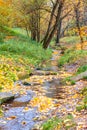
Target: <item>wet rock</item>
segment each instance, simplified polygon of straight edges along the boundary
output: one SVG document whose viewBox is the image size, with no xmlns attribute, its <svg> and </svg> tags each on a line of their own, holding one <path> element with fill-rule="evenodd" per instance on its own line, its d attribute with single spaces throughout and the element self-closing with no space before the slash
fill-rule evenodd
<svg viewBox="0 0 87 130">
<path fill-rule="evenodd" d="M 32 97 L 36 95 L 35 92 L 31 91 L 33 90 L 29 90 L 27 91 L 27 95 L 28 95 Z"/>
<path fill-rule="evenodd" d="M 25 95 L 27 96 L 22 96 L 18 98 L 15 99 L 14 102 L 23 102 L 21 103 L 25 102 L 29 102 L 31 100 L 31 96 L 27 95 L 29 96 Z"/>
<path fill-rule="evenodd" d="M 0 95 L 0 104 L 1 104 L 8 101 L 9 100 L 13 100 L 14 99 L 14 95 L 11 93 L 1 92 Z"/>
<path fill-rule="evenodd" d="M 58 69 L 58 67 L 57 66 L 53 66 L 48 68 L 43 68 L 44 71 L 51 71 L 57 73 Z"/>
<path fill-rule="evenodd" d="M 58 67 L 56 66 L 50 66 L 52 67 L 41 68 L 37 68 L 34 70 L 45 71 L 51 71 L 55 72 L 58 71 Z"/>
<path fill-rule="evenodd" d="M 77 63 L 75 63 L 68 65 L 66 63 L 65 67 L 65 70 L 68 72 L 72 73 L 76 72 L 76 71 L 79 66 Z"/>
<path fill-rule="evenodd" d="M 27 81 L 23 81 L 22 83 L 25 87 L 28 86 L 26 87 L 31 86 L 41 85 L 40 84 L 39 82 L 31 82 L 31 83 Z"/>
<path fill-rule="evenodd" d="M 39 67 L 34 70 L 42 70 L 44 69 Z"/>
<path fill-rule="evenodd" d="M 25 95 L 23 96 L 22 96 L 18 98 L 15 99 L 12 104 L 13 107 L 18 107 L 21 106 L 19 107 L 26 106 L 28 102 L 32 99 L 32 96 L 30 95 Z"/>
<path fill-rule="evenodd" d="M 82 73 L 77 75 L 77 76 L 72 77 L 71 80 L 78 81 L 82 79 L 87 78 L 87 71 L 86 71 Z"/>
<path fill-rule="evenodd" d="M 40 75 L 38 76 L 47 75 L 57 75 L 57 72 L 49 71 L 45 71 L 37 70 L 33 72 L 33 75 Z"/>
<path fill-rule="evenodd" d="M 21 83 L 26 86 L 31 86 L 32 84 L 32 83 L 25 81 Z"/>
<path fill-rule="evenodd" d="M 18 93 L 17 93 L 13 96 L 16 98 L 17 98 L 21 95 Z"/>
</svg>

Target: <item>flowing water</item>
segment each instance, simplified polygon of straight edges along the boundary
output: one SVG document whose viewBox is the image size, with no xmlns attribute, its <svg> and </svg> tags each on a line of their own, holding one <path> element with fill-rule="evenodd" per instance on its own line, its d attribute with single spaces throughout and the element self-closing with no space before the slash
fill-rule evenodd
<svg viewBox="0 0 87 130">
<path fill-rule="evenodd" d="M 39 73 L 37 73 L 22 81 L 17 81 L 14 85 L 14 89 L 13 93 L 16 93 L 16 97 L 13 101 L 3 104 L 2 106 L 4 113 L 3 117 L 0 118 L 0 130 L 40 130 L 40 128 L 38 128 L 43 122 L 50 118 L 54 115 L 56 115 L 59 117 L 61 117 L 67 114 L 72 113 L 75 109 L 77 103 L 79 102 L 80 98 L 76 97 L 76 95 L 78 91 L 78 84 L 80 86 L 84 85 L 78 82 L 75 87 L 68 86 L 64 86 L 62 83 L 62 78 L 64 78 L 65 72 L 60 71 L 58 67 L 58 59 L 60 56 L 60 52 L 54 49 L 52 58 L 50 61 L 50 67 L 49 69 L 51 73 L 47 74 L 45 73 L 49 70 L 46 69 L 41 71 L 41 73 L 39 69 Z M 52 72 L 56 72 L 56 75 L 54 74 Z"/>
</svg>

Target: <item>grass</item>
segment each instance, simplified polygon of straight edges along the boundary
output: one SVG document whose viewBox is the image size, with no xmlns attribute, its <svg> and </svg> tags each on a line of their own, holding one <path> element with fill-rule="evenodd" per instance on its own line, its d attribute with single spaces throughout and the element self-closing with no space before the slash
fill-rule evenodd
<svg viewBox="0 0 87 130">
<path fill-rule="evenodd" d="M 1 106 L 0 107 L 0 117 L 4 116 L 3 115 L 3 112 Z"/>
<path fill-rule="evenodd" d="M 63 80 L 64 84 L 68 84 L 67 83 L 71 85 L 75 85 L 76 82 L 73 80 L 71 80 L 72 76 L 69 76 L 64 79 Z"/>
<path fill-rule="evenodd" d="M 3 55 L 5 55 L 6 56 L 8 52 L 8 57 L 12 55 L 13 59 L 15 56 L 20 56 L 25 58 L 29 58 L 31 60 L 32 58 L 33 62 L 37 62 L 40 63 L 40 61 L 47 60 L 51 57 L 51 50 L 48 50 L 46 51 L 43 49 L 42 48 L 39 44 L 36 43 L 36 44 L 25 42 L 23 42 L 19 40 L 20 41 L 16 40 L 18 41 L 14 40 L 9 40 L 9 41 L 1 45 L 0 46 L 0 50 L 1 50 L 0 54 Z"/>
<path fill-rule="evenodd" d="M 42 130 L 52 130 L 59 125 L 60 127 L 60 123 L 62 126 L 62 120 L 56 117 L 54 118 L 53 118 L 44 123 L 42 127 Z"/>
<path fill-rule="evenodd" d="M 23 72 L 31 73 L 31 70 L 35 67 L 41 67 L 45 65 L 47 60 L 48 61 L 51 57 L 52 51 L 50 49 L 44 50 L 40 44 L 33 41 L 29 38 L 26 35 L 24 30 L 24 32 L 20 29 L 16 29 L 12 30 L 8 28 L 5 27 L 5 29 L 10 30 L 10 35 L 14 35 L 17 36 L 11 39 L 5 39 L 3 44 L 0 44 L 0 87 L 3 88 L 7 88 L 7 89 L 14 85 L 14 81 L 18 80 L 18 73 Z"/>
<path fill-rule="evenodd" d="M 64 37 L 60 39 L 60 42 L 68 43 L 69 44 L 73 44 L 80 43 L 80 37 L 78 36 L 67 36 L 69 37 Z M 84 38 L 84 42 L 86 40 L 85 36 Z"/>
<path fill-rule="evenodd" d="M 24 29 L 20 28 L 11 28 L 4 26 L 0 26 L 0 43 L 4 43 L 2 42 L 7 41 L 11 38 L 9 37 L 13 37 L 15 40 L 15 38 L 19 39 L 23 41 L 27 41 L 27 42 L 32 40 L 27 36 L 27 35 L 26 31 Z"/>
<path fill-rule="evenodd" d="M 84 96 L 83 97 L 81 104 L 76 107 L 76 110 L 80 112 L 80 111 L 84 109 L 85 110 L 87 110 L 87 87 L 84 87 L 81 91 L 80 93 Z"/>
<path fill-rule="evenodd" d="M 77 74 L 79 74 L 83 72 L 87 71 L 87 65 L 82 65 L 84 66 L 80 66 L 77 71 Z"/>
<path fill-rule="evenodd" d="M 76 125 L 73 119 L 73 116 L 70 114 L 71 115 L 66 115 L 68 116 L 64 117 L 64 119 L 60 119 L 57 117 L 53 117 L 55 118 L 50 119 L 42 125 L 42 130 L 59 130 L 64 129 L 69 130 L 71 128 L 75 128 L 75 124 Z"/>
<path fill-rule="evenodd" d="M 87 51 L 83 50 L 69 50 L 67 51 L 66 51 L 64 55 L 60 57 L 60 59 L 58 61 L 58 66 L 60 67 L 64 65 L 65 64 L 69 63 L 73 63 L 77 60 L 81 60 L 79 59 L 86 57 L 87 53 Z"/>
</svg>

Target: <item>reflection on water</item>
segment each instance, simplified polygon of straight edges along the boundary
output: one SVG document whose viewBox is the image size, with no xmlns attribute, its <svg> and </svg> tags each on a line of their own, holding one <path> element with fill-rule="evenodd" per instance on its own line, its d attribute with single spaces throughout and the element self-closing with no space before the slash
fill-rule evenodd
<svg viewBox="0 0 87 130">
<path fill-rule="evenodd" d="M 58 99 L 63 99 L 64 97 L 63 98 L 64 90 L 60 81 L 58 80 L 60 79 L 56 79 L 50 82 L 46 82 L 44 85 L 44 86 L 46 89 L 46 94 L 44 94 L 48 97 Z"/>
</svg>

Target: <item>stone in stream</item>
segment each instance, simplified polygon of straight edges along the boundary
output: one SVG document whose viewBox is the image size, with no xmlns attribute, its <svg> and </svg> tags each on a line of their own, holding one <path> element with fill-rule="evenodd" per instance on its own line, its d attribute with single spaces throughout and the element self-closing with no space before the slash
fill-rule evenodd
<svg viewBox="0 0 87 130">
<path fill-rule="evenodd" d="M 57 72 L 53 71 L 45 71 L 41 70 L 37 70 L 33 72 L 33 75 L 40 75 L 38 76 L 47 75 L 57 75 Z"/>
<path fill-rule="evenodd" d="M 76 81 L 78 81 L 82 79 L 87 78 L 87 71 L 84 72 L 75 76 L 71 78 L 71 80 Z"/>
<path fill-rule="evenodd" d="M 21 102 L 19 103 L 29 102 L 30 101 L 32 97 L 28 95 L 23 95 L 25 96 L 22 96 L 18 98 L 15 99 L 14 102 Z"/>
<path fill-rule="evenodd" d="M 26 86 L 31 86 L 33 84 L 25 81 L 21 83 Z"/>
<path fill-rule="evenodd" d="M 42 71 L 51 71 L 55 72 L 58 71 L 58 67 L 56 66 L 50 66 L 52 67 L 40 68 L 36 68 L 35 71 L 39 71 L 37 70 Z"/>
<path fill-rule="evenodd" d="M 36 95 L 35 92 L 31 91 L 33 90 L 29 90 L 27 91 L 27 95 L 28 95 L 32 97 Z"/>
<path fill-rule="evenodd" d="M 14 95 L 13 94 L 9 92 L 10 93 L 4 92 L 0 92 L 0 104 L 1 104 L 8 101 L 9 100 L 13 100 L 14 99 Z"/>
</svg>

